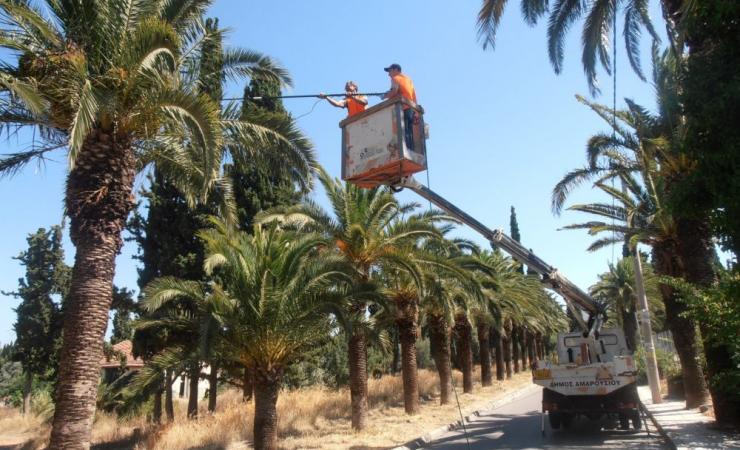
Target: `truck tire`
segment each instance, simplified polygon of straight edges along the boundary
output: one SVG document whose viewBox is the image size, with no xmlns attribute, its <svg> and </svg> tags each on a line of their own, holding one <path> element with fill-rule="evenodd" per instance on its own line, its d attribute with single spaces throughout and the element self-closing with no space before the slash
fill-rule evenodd
<svg viewBox="0 0 740 450">
<path fill-rule="evenodd" d="M 562 417 L 561 421 L 563 429 L 569 429 L 572 423 L 573 419 L 575 415 L 571 413 L 562 413 Z"/>
<path fill-rule="evenodd" d="M 642 423 L 640 415 L 639 410 L 636 410 L 632 415 L 631 419 L 633 427 L 636 430 L 640 430 L 642 427 Z"/>
<path fill-rule="evenodd" d="M 620 413 L 618 417 L 619 421 L 620 429 L 623 430 L 629 430 L 629 418 L 626 414 Z"/>
<path fill-rule="evenodd" d="M 550 411 L 549 413 L 548 411 L 548 416 L 550 427 L 555 430 L 559 429 L 561 425 L 561 421 L 562 417 L 560 413 Z"/>
</svg>

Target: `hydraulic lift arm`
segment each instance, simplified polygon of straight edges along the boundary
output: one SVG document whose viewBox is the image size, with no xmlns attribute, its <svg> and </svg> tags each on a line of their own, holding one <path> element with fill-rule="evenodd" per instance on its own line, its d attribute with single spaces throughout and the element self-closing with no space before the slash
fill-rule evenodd
<svg viewBox="0 0 740 450">
<path fill-rule="evenodd" d="M 492 230 L 480 222 L 420 183 L 412 177 L 405 177 L 391 187 L 396 189 L 407 188 L 415 192 L 463 223 L 469 226 L 482 235 L 494 246 L 501 248 L 508 253 L 517 261 L 525 265 L 543 278 L 540 280 L 562 296 L 581 326 L 584 336 L 594 337 L 605 320 L 605 313 L 602 307 L 597 303 L 585 292 L 579 288 L 564 276 L 555 268 L 547 263 L 506 234 L 501 230 Z M 588 322 L 584 321 L 577 308 L 586 311 L 589 315 Z"/>
</svg>

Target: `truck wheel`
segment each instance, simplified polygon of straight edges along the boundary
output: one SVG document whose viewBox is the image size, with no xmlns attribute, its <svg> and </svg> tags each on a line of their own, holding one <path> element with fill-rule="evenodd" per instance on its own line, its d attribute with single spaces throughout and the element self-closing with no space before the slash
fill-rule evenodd
<svg viewBox="0 0 740 450">
<path fill-rule="evenodd" d="M 559 429 L 561 424 L 561 421 L 562 417 L 560 413 L 550 411 L 549 413 L 548 411 L 548 416 L 550 427 L 553 429 Z"/>
<path fill-rule="evenodd" d="M 629 430 L 629 419 L 626 414 L 620 413 L 619 415 L 619 419 L 620 429 L 623 430 Z"/>
<path fill-rule="evenodd" d="M 636 430 L 640 430 L 642 427 L 642 423 L 640 415 L 639 410 L 633 413 L 631 419 L 633 427 Z"/>
<path fill-rule="evenodd" d="M 565 430 L 566 429 L 570 428 L 572 421 L 574 417 L 574 414 L 564 413 L 563 412 L 561 423 L 562 421 L 562 426 Z"/>
</svg>

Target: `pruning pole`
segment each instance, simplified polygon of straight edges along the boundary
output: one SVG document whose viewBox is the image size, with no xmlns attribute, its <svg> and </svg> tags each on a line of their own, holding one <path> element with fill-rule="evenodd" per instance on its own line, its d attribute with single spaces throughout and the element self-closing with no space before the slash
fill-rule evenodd
<svg viewBox="0 0 740 450">
<path fill-rule="evenodd" d="M 319 98 L 322 96 L 319 94 L 307 94 L 305 95 L 291 95 L 269 96 L 264 96 L 246 97 L 251 100 L 276 99 L 287 99 L 310 98 Z M 356 93 L 352 94 L 344 93 L 328 94 L 324 94 L 324 97 L 336 97 L 359 96 L 382 96 L 386 94 L 386 92 L 378 92 L 374 93 Z"/>
</svg>

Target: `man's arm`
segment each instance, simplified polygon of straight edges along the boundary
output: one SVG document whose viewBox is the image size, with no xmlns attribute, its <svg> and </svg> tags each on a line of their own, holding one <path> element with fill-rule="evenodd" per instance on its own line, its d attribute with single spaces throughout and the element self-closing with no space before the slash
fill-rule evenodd
<svg viewBox="0 0 740 450">
<path fill-rule="evenodd" d="M 341 101 L 337 101 L 327 96 L 323 93 L 320 93 L 319 96 L 320 98 L 325 99 L 331 104 L 336 107 L 341 108 L 345 108 L 346 104 L 347 103 L 343 100 Z"/>
<path fill-rule="evenodd" d="M 391 88 L 383 97 L 385 99 L 393 98 L 394 97 L 400 95 L 399 90 L 400 88 L 398 84 L 394 81 L 392 81 Z"/>
</svg>

